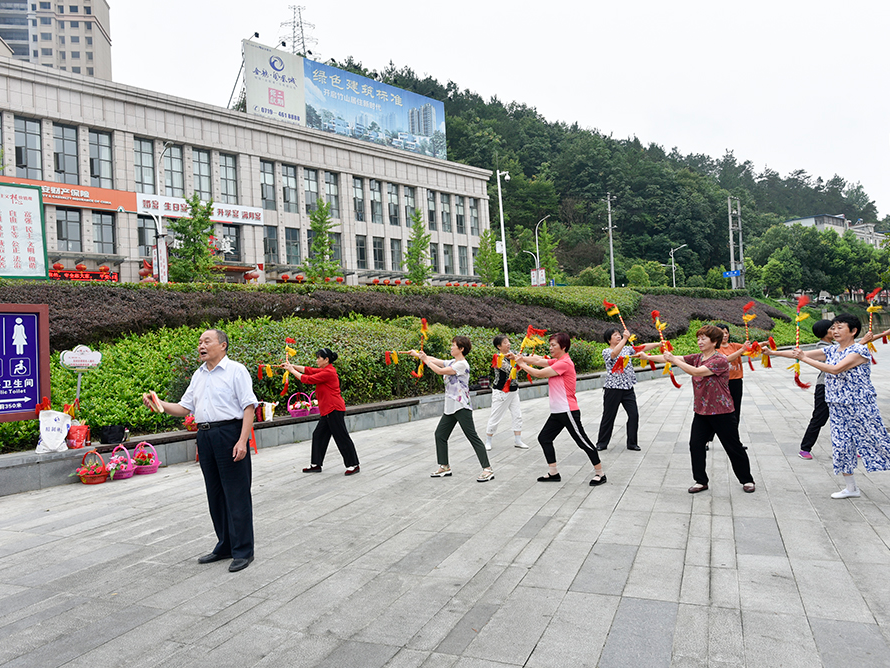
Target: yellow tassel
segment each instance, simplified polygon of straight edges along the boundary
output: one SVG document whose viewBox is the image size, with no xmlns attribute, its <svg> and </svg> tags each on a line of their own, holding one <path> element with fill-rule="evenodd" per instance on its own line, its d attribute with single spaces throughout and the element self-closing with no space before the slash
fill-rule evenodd
<svg viewBox="0 0 890 668">
<path fill-rule="evenodd" d="M 751 321 L 757 317 L 756 314 L 746 314 L 744 315 L 743 316 L 743 321 L 747 323 Z"/>
<path fill-rule="evenodd" d="M 796 318 L 796 322 L 800 322 L 810 317 L 808 313 L 800 313 Z"/>
<path fill-rule="evenodd" d="M 286 346 L 285 350 L 287 355 L 296 355 L 297 351 L 287 346 Z"/>
<path fill-rule="evenodd" d="M 671 363 L 667 362 L 665 362 L 663 372 L 662 376 L 663 375 L 669 375 L 671 371 Z"/>
<path fill-rule="evenodd" d="M 787 369 L 792 370 L 794 370 L 795 373 L 799 375 L 800 371 L 800 364 L 801 363 L 797 362 L 787 367 Z"/>
<path fill-rule="evenodd" d="M 289 376 L 289 372 L 287 371 L 285 371 L 283 377 L 283 384 L 286 385 L 287 385 Z"/>
<path fill-rule="evenodd" d="M 867 347 L 870 352 L 876 353 L 877 351 L 873 343 L 872 342 L 868 342 Z"/>
<path fill-rule="evenodd" d="M 872 313 L 879 312 L 882 310 L 882 306 L 876 305 L 872 305 L 867 308 L 867 312 Z"/>
<path fill-rule="evenodd" d="M 265 369 L 267 377 L 269 378 L 273 377 L 273 374 L 272 367 L 268 365 L 265 365 Z"/>
<path fill-rule="evenodd" d="M 391 356 L 392 364 L 396 364 L 396 366 L 399 362 L 398 354 L 394 351 L 391 354 Z"/>
<path fill-rule="evenodd" d="M 618 315 L 620 312 L 619 308 L 617 306 L 607 311 L 607 315 L 612 316 Z"/>
<path fill-rule="evenodd" d="M 633 343 L 636 339 L 638 337 L 634 334 L 633 334 L 629 337 L 628 341 L 629 343 Z"/>
</svg>

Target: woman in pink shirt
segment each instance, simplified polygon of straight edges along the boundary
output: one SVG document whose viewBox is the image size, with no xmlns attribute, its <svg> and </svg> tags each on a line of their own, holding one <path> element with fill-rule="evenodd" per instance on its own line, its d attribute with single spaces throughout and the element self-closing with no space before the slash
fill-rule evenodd
<svg viewBox="0 0 890 668">
<path fill-rule="evenodd" d="M 659 355 L 648 355 L 644 352 L 638 353 L 635 357 L 656 362 L 669 362 L 683 370 L 692 377 L 694 400 L 694 415 L 690 438 L 690 453 L 695 484 L 687 490 L 692 494 L 707 490 L 709 481 L 706 470 L 706 444 L 710 435 L 716 433 L 745 492 L 755 492 L 755 484 L 751 475 L 749 458 L 739 438 L 734 402 L 729 389 L 729 360 L 716 349 L 723 342 L 724 330 L 714 326 L 703 326 L 696 333 L 698 346 L 701 353 L 679 357 L 669 352 Z"/>
<path fill-rule="evenodd" d="M 549 467 L 548 475 L 537 478 L 541 482 L 558 482 L 562 480 L 557 468 L 555 450 L 553 444 L 556 437 L 563 429 L 567 429 L 575 442 L 588 456 L 595 469 L 595 474 L 589 484 L 594 487 L 607 482 L 597 450 L 586 434 L 580 420 L 580 412 L 575 395 L 576 381 L 575 367 L 568 353 L 571 343 L 567 333 L 556 333 L 549 338 L 550 357 L 535 356 L 511 357 L 517 361 L 517 365 L 533 377 L 548 379 L 551 414 L 541 431 L 538 437 Z M 533 368 L 530 363 L 543 368 Z"/>
</svg>

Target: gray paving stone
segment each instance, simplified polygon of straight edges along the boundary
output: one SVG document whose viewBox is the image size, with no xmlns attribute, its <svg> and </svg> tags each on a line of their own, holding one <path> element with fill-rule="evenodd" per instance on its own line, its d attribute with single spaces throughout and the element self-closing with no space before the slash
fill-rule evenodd
<svg viewBox="0 0 890 668">
<path fill-rule="evenodd" d="M 525 665 L 529 668 L 552 668 L 596 666 L 614 617 L 620 598 L 615 596 L 569 592 L 562 601 L 548 626 Z"/>
<path fill-rule="evenodd" d="M 669 602 L 623 597 L 616 612 L 610 632 L 598 664 L 600 668 L 626 668 L 644 666 L 655 668 L 671 666 L 670 660 L 676 623 L 678 604 Z"/>
<path fill-rule="evenodd" d="M 570 587 L 572 591 L 587 593 L 607 594 L 616 596 L 620 596 L 623 592 L 638 549 L 636 546 L 606 543 L 601 540 L 593 547 Z"/>
<path fill-rule="evenodd" d="M 867 666 L 871 668 L 890 668 L 890 648 L 876 625 L 811 618 L 810 622 L 817 647 L 824 666 L 844 666 L 848 665 Z"/>
</svg>

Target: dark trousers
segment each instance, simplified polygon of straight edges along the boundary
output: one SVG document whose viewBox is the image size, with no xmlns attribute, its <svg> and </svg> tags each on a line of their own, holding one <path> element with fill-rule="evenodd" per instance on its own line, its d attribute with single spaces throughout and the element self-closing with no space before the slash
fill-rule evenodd
<svg viewBox="0 0 890 668">
<path fill-rule="evenodd" d="M 734 410 L 733 414 L 737 428 L 740 426 L 740 411 L 743 392 L 743 379 L 732 379 L 728 381 L 728 388 L 734 404 Z M 707 444 L 714 440 L 715 433 L 713 430 L 708 433 Z"/>
<path fill-rule="evenodd" d="M 716 434 L 725 450 L 737 479 L 743 484 L 753 482 L 750 469 L 750 462 L 738 435 L 738 426 L 734 413 L 729 413 L 717 415 L 702 415 L 695 413 L 690 438 L 690 450 L 693 478 L 699 484 L 708 484 L 706 465 L 707 454 L 706 447 L 708 439 L 711 434 Z"/>
<path fill-rule="evenodd" d="M 570 435 L 576 443 L 587 455 L 594 466 L 601 464 L 596 448 L 586 434 L 580 420 L 580 409 L 566 413 L 551 413 L 538 436 L 538 440 L 541 446 L 548 464 L 556 464 L 556 456 L 553 444 L 555 439 L 563 429 L 567 429 Z"/>
<path fill-rule="evenodd" d="M 252 474 L 250 449 L 245 457 L 236 463 L 233 459 L 233 449 L 240 435 L 243 424 L 239 421 L 197 432 L 197 444 L 200 466 L 203 473 L 211 518 L 218 541 L 212 552 L 221 555 L 230 555 L 235 559 L 252 557 L 254 553 L 254 540 L 251 491 Z"/>
<path fill-rule="evenodd" d="M 639 415 L 634 388 L 628 390 L 604 388 L 603 393 L 603 412 L 596 446 L 608 446 L 611 439 L 615 420 L 619 406 L 623 406 L 627 416 L 627 447 L 637 445 L 638 437 Z"/>
<path fill-rule="evenodd" d="M 320 417 L 319 421 L 313 433 L 311 457 L 311 464 L 322 467 L 331 436 L 333 438 L 342 457 L 346 467 L 359 466 L 359 461 L 354 444 L 346 428 L 345 421 L 345 411 L 335 410 L 328 414 Z"/>
<path fill-rule="evenodd" d="M 816 441 L 820 433 L 821 428 L 826 424 L 829 418 L 829 411 L 828 406 L 825 400 L 825 386 L 824 384 L 815 386 L 814 401 L 814 407 L 812 416 L 801 443 L 800 449 L 807 452 L 811 452 L 812 448 Z"/>
<path fill-rule="evenodd" d="M 489 468 L 490 464 L 484 444 L 476 432 L 472 409 L 460 409 L 452 414 L 443 414 L 435 433 L 437 456 L 437 463 L 441 466 L 449 466 L 448 447 L 448 440 L 456 424 L 460 424 L 461 429 L 471 444 L 482 467 Z"/>
</svg>

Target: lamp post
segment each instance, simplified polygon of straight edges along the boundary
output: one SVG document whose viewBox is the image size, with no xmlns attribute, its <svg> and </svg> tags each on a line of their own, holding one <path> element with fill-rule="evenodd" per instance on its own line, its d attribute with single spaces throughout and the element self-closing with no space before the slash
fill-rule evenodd
<svg viewBox="0 0 890 668">
<path fill-rule="evenodd" d="M 674 256 L 675 252 L 687 246 L 687 244 L 684 244 L 679 247 L 670 249 L 670 253 L 672 273 L 672 279 L 673 287 L 676 288 L 676 282 L 675 267 Z"/>
<path fill-rule="evenodd" d="M 538 241 L 538 227 L 546 220 L 551 216 L 548 214 L 537 223 L 535 229 L 535 236 L 536 254 L 535 252 L 536 260 L 536 269 L 540 268 L 540 257 Z"/>
<path fill-rule="evenodd" d="M 497 170 L 498 192 L 499 207 L 501 234 L 501 238 L 505 287 L 509 287 L 508 264 L 507 266 L 506 244 L 502 198 L 500 178 L 503 174 L 505 181 L 509 182 L 510 179 L 509 172 Z"/>
<path fill-rule="evenodd" d="M 611 194 L 607 192 L 606 200 L 607 206 L 608 224 L 608 228 L 609 240 L 610 262 L 611 284 L 612 289 L 616 287 L 614 263 L 614 256 L 612 230 L 614 229 L 612 225 L 611 204 L 615 198 L 611 196 Z"/>
<path fill-rule="evenodd" d="M 155 267 L 158 277 L 158 282 L 163 283 L 167 283 L 169 279 L 169 273 L 168 252 L 166 240 L 166 235 L 163 231 L 161 219 L 160 215 L 149 213 L 155 222 L 156 234 L 155 246 L 157 259 Z M 161 168 L 162 162 L 167 151 L 174 142 L 168 141 L 163 144 L 163 149 L 157 160 L 156 171 L 157 193 L 161 195 Z"/>
</svg>

